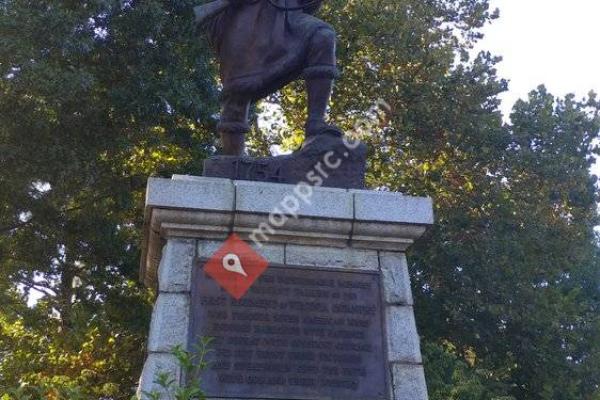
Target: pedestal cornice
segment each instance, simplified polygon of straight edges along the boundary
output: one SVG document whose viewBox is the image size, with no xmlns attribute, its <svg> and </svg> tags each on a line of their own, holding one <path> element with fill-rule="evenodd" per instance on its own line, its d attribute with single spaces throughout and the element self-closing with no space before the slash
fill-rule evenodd
<svg viewBox="0 0 600 400">
<path fill-rule="evenodd" d="M 368 249 L 381 251 L 404 252 L 434 223 L 432 199 L 406 196 L 400 193 L 360 190 L 350 190 L 314 187 L 308 202 L 305 198 L 298 198 L 295 185 L 277 184 L 202 177 L 174 176 L 173 179 L 151 178 L 148 183 L 145 212 L 144 238 L 140 273 L 144 284 L 156 288 L 157 271 L 165 238 L 190 238 L 222 240 L 234 232 L 247 241 L 260 224 L 272 226 L 274 216 L 286 218 L 286 223 L 268 235 L 270 245 L 278 243 L 346 248 Z M 294 216 L 285 211 L 287 200 L 297 209 Z"/>
</svg>

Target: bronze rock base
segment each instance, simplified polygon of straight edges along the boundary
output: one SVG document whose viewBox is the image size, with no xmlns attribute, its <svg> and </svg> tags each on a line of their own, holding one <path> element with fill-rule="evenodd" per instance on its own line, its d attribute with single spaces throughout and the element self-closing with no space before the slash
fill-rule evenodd
<svg viewBox="0 0 600 400">
<path fill-rule="evenodd" d="M 312 186 L 319 186 L 350 189 L 365 189 L 365 177 L 367 148 L 365 144 L 346 141 L 342 138 L 329 134 L 322 134 L 309 138 L 300 149 L 289 155 L 259 158 L 230 156 L 215 156 L 204 161 L 204 176 L 242 180 L 294 184 L 304 182 Z"/>
</svg>

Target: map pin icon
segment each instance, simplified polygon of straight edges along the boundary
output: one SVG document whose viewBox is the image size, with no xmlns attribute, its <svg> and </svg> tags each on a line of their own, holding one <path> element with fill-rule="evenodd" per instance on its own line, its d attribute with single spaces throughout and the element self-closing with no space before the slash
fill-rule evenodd
<svg viewBox="0 0 600 400">
<path fill-rule="evenodd" d="M 242 265 L 239 257 L 236 254 L 230 253 L 223 257 L 223 268 L 228 271 L 242 275 L 247 278 L 248 276 Z"/>
</svg>

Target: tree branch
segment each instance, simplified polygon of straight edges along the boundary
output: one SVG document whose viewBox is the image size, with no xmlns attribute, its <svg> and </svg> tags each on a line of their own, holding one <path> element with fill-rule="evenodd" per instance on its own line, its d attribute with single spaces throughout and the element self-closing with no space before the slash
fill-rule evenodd
<svg viewBox="0 0 600 400">
<path fill-rule="evenodd" d="M 10 226 L 0 227 L 0 234 L 2 234 L 7 233 L 16 229 L 22 228 L 30 224 L 32 220 L 28 220 L 30 221 L 22 222 L 18 223 Z"/>
<path fill-rule="evenodd" d="M 52 289 L 48 287 L 29 282 L 26 282 L 19 279 L 18 284 L 23 285 L 26 289 L 30 290 L 34 290 L 45 295 L 45 296 L 52 297 L 56 297 L 57 293 Z"/>
</svg>

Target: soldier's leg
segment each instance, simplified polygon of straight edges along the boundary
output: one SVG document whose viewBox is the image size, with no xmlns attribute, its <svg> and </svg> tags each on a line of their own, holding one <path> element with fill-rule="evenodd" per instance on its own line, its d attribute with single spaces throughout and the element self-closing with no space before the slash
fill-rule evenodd
<svg viewBox="0 0 600 400">
<path fill-rule="evenodd" d="M 222 101 L 221 118 L 217 128 L 220 136 L 224 155 L 239 156 L 243 154 L 245 146 L 245 135 L 250 129 L 248 123 L 250 105 L 250 101 L 245 99 L 233 96 L 229 96 Z"/>
<path fill-rule="evenodd" d="M 328 124 L 325 121 L 327 109 L 332 93 L 334 79 L 337 77 L 336 56 L 336 36 L 334 31 L 330 29 L 320 29 L 311 38 L 307 60 L 307 66 L 303 72 L 303 76 L 306 82 L 308 97 L 308 119 L 306 125 L 306 136 L 312 136 L 321 133 L 329 132 L 341 134 L 340 130 Z"/>
</svg>

